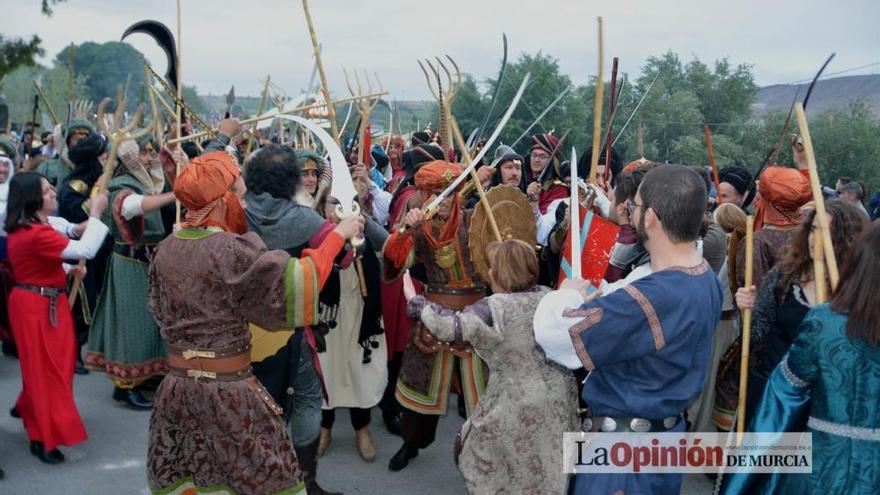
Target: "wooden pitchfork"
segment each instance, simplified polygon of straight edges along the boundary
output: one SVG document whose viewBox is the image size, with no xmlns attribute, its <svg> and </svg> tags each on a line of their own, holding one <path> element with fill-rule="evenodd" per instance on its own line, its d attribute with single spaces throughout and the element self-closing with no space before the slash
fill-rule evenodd
<svg viewBox="0 0 880 495">
<path fill-rule="evenodd" d="M 439 106 L 440 119 L 439 130 L 443 146 L 452 147 L 452 131 L 450 123 L 451 113 L 451 107 L 462 87 L 462 73 L 457 63 L 448 55 L 444 55 L 454 69 L 454 75 L 440 57 L 435 57 L 436 65 L 428 59 L 418 61 L 420 67 L 425 75 L 429 89 Z M 446 89 L 444 90 L 441 70 L 446 76 Z M 426 66 L 430 69 L 430 75 Z"/>
<path fill-rule="evenodd" d="M 144 105 L 140 104 L 132 118 L 127 125 L 124 125 L 124 112 L 126 101 L 122 85 L 119 85 L 118 90 L 117 107 L 113 115 L 112 124 L 112 130 L 105 118 L 105 108 L 111 101 L 110 97 L 103 99 L 97 107 L 97 122 L 103 132 L 110 142 L 110 148 L 103 172 L 97 183 L 97 187 L 91 194 L 92 198 L 105 191 L 110 179 L 116 170 L 118 150 L 120 143 L 128 139 L 136 140 L 150 133 L 156 120 L 155 116 L 150 125 L 143 129 L 134 130 L 144 114 Z M 75 305 L 82 279 L 75 275 L 71 288 L 69 302 L 71 309 Z M 85 266 L 85 260 L 80 260 L 78 266 L 81 267 Z"/>
<path fill-rule="evenodd" d="M 357 98 L 360 95 L 364 94 L 363 87 L 361 79 L 356 70 L 353 72 L 357 89 L 357 93 L 352 85 L 347 71 L 343 69 L 347 87 L 351 95 L 356 98 L 355 102 L 355 105 L 361 120 L 360 128 L 358 130 L 358 148 L 359 146 L 358 159 L 359 163 L 366 163 L 366 157 L 370 150 L 366 150 L 364 146 L 366 129 L 372 112 L 379 103 L 380 98 Z M 364 71 L 364 78 L 367 88 L 367 93 L 374 93 L 368 72 Z M 380 92 L 384 92 L 381 81 L 378 74 L 374 74 Z"/>
</svg>

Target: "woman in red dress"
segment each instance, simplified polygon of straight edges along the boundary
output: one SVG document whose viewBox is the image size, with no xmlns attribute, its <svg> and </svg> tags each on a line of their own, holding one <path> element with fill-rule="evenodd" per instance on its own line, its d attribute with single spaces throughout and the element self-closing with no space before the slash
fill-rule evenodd
<svg viewBox="0 0 880 495">
<path fill-rule="evenodd" d="M 55 230 L 49 222 L 49 215 L 57 209 L 56 193 L 42 175 L 30 172 L 15 175 L 11 181 L 5 226 L 9 259 L 16 275 L 16 286 L 8 297 L 11 328 L 18 349 L 22 379 L 22 391 L 11 414 L 21 417 L 31 443 L 31 453 L 47 464 L 63 463 L 64 456 L 56 447 L 73 445 L 86 441 L 87 435 L 74 401 L 72 384 L 76 357 L 76 343 L 73 322 L 66 293 L 66 270 L 82 275 L 82 269 L 65 265 L 62 260 L 91 258 L 96 254 L 109 229 L 99 219 L 107 204 L 106 193 L 91 199 L 90 216 L 80 240 L 72 240 Z"/>
</svg>

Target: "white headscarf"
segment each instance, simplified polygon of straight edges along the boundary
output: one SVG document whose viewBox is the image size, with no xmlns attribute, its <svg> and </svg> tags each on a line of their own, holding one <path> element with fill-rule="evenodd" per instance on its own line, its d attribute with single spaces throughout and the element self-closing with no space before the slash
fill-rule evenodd
<svg viewBox="0 0 880 495">
<path fill-rule="evenodd" d="M 6 182 L 0 184 L 0 236 L 6 237 L 6 233 L 3 227 L 7 213 L 7 207 L 10 182 L 14 174 L 15 168 L 12 160 L 8 157 L 4 155 L 0 155 L 0 160 L 9 167 L 9 174 Z"/>
</svg>

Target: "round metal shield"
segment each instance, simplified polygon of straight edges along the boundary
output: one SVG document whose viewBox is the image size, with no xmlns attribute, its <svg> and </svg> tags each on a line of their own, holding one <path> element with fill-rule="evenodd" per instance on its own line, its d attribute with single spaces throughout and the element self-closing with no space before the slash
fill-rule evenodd
<svg viewBox="0 0 880 495">
<path fill-rule="evenodd" d="M 536 242 L 536 223 L 533 211 L 525 194 L 515 187 L 499 185 L 487 191 L 486 195 L 499 230 L 502 240 L 513 239 L 519 239 L 534 246 Z M 497 240 L 494 234 L 489 218 L 482 202 L 478 202 L 473 214 L 469 228 L 469 249 L 473 265 L 485 283 L 489 282 L 489 261 L 487 257 L 487 248 L 490 243 Z"/>
</svg>

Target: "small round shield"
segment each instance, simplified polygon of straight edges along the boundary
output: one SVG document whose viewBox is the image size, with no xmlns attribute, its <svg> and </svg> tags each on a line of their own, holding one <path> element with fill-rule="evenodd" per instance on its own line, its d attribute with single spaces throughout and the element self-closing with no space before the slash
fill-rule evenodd
<svg viewBox="0 0 880 495">
<path fill-rule="evenodd" d="M 533 211 L 525 194 L 515 187 L 499 185 L 487 191 L 486 195 L 501 236 L 502 240 L 513 239 L 519 239 L 534 246 L 536 242 L 536 223 Z M 486 210 L 481 200 L 477 205 L 474 211 L 469 228 L 469 249 L 473 265 L 485 283 L 489 283 L 489 261 L 487 255 L 487 246 L 496 239 Z"/>
</svg>

